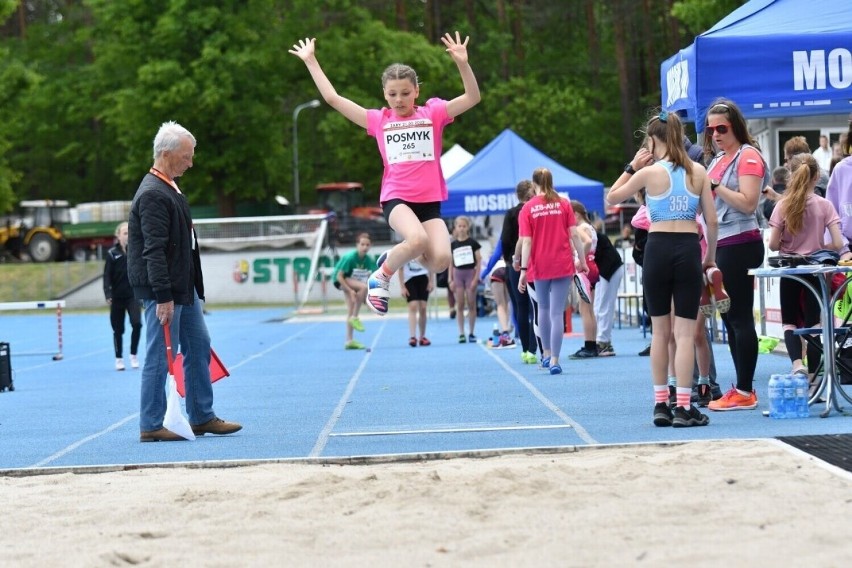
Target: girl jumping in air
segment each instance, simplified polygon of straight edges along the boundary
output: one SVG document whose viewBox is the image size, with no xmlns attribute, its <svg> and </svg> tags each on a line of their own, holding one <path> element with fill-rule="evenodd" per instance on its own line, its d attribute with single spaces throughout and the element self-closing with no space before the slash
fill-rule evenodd
<svg viewBox="0 0 852 568">
<path fill-rule="evenodd" d="M 384 315 L 388 312 L 389 285 L 392 275 L 409 261 L 415 259 L 432 272 L 442 272 L 449 264 L 451 255 L 449 234 L 445 223 L 441 218 L 441 202 L 447 200 L 447 188 L 440 165 L 443 128 L 457 116 L 470 109 L 481 100 L 478 85 L 468 61 L 467 46 L 469 37 L 462 41 L 457 31 L 454 38 L 448 33 L 441 39 L 458 68 L 464 87 L 464 93 L 450 101 L 433 98 L 421 106 L 415 104 L 420 91 L 416 73 L 411 67 L 396 63 L 387 68 L 382 75 L 383 94 L 389 108 L 367 109 L 337 93 L 317 61 L 314 38 L 299 40 L 290 51 L 304 62 L 323 98 L 332 107 L 376 139 L 384 165 L 380 201 L 388 224 L 405 239 L 379 258 L 379 267 L 368 279 L 367 305 L 377 314 Z"/>
</svg>

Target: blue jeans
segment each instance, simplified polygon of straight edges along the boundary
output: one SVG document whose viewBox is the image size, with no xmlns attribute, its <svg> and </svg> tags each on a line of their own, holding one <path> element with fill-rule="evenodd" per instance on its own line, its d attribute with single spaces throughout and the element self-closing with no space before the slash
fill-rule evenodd
<svg viewBox="0 0 852 568">
<path fill-rule="evenodd" d="M 173 351 L 176 355 L 178 344 L 183 357 L 183 364 L 186 392 L 186 409 L 190 424 L 196 425 L 205 423 L 215 417 L 213 410 L 213 395 L 209 372 L 210 354 L 210 338 L 202 310 L 202 303 L 196 294 L 192 305 L 175 305 L 174 317 L 170 326 Z M 141 379 L 140 430 L 144 432 L 157 430 L 163 427 L 163 421 L 166 409 L 166 392 L 165 387 L 168 371 L 164 333 L 156 314 L 157 304 L 155 300 L 143 300 L 147 346 Z"/>
</svg>

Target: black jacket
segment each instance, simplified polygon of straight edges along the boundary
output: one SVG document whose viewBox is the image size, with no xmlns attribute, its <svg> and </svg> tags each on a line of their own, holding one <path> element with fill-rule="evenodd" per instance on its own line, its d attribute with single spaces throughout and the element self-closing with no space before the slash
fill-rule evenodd
<svg viewBox="0 0 852 568">
<path fill-rule="evenodd" d="M 594 259 L 599 271 L 601 277 L 609 281 L 613 275 L 623 264 L 622 257 L 606 235 L 598 231 L 597 234 L 597 246 Z"/>
<path fill-rule="evenodd" d="M 172 301 L 180 305 L 191 305 L 194 300 L 193 287 L 201 300 L 205 299 L 199 252 L 189 206 L 185 196 L 154 175 L 149 173 L 143 179 L 132 202 L 129 221 L 128 262 L 128 277 L 137 299 L 154 299 L 158 304 Z"/>
<path fill-rule="evenodd" d="M 129 281 L 127 271 L 127 256 L 120 246 L 116 245 L 109 250 L 106 256 L 103 278 L 103 286 L 106 299 L 118 298 L 119 299 L 130 299 L 134 297 L 134 293 Z"/>
</svg>

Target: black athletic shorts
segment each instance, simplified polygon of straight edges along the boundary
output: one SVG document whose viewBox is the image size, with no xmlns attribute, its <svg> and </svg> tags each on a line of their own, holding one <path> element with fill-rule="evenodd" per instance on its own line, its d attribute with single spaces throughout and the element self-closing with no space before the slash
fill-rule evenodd
<svg viewBox="0 0 852 568">
<path fill-rule="evenodd" d="M 409 293 L 407 299 L 408 302 L 415 301 L 428 301 L 429 296 L 428 287 L 429 278 L 428 275 L 422 274 L 420 275 L 414 276 L 405 282 L 405 285 Z"/>
<path fill-rule="evenodd" d="M 434 219 L 441 219 L 441 202 L 414 203 L 399 199 L 392 199 L 382 203 L 383 214 L 388 223 L 391 212 L 397 205 L 405 205 L 409 207 L 421 223 Z"/>
</svg>

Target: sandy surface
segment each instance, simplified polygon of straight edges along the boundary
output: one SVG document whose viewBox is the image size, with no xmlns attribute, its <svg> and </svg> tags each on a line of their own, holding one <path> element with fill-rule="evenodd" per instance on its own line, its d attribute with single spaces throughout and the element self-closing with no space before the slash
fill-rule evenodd
<svg viewBox="0 0 852 568">
<path fill-rule="evenodd" d="M 578 452 L 360 465 L 272 464 L 222 468 L 156 468 L 82 475 L 71 473 L 0 478 L 0 566 L 223 566 L 641 566 L 848 566 L 852 559 L 852 477 L 770 441 L 718 441 L 674 445 L 582 449 Z"/>
</svg>

